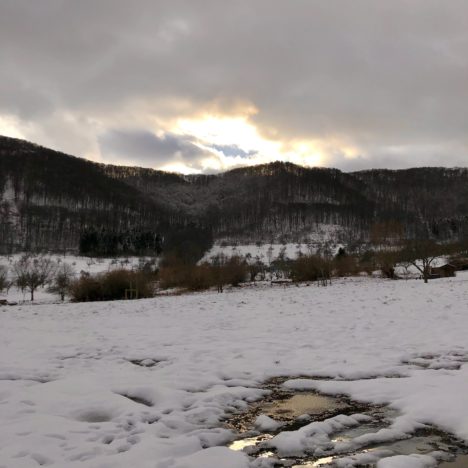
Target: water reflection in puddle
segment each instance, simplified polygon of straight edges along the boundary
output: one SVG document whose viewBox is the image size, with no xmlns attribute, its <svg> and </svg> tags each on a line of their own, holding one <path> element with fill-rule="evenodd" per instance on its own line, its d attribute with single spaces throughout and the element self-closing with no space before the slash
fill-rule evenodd
<svg viewBox="0 0 468 468">
<path fill-rule="evenodd" d="M 425 454 L 438 450 L 449 452 L 453 447 L 450 446 L 443 442 L 441 436 L 437 435 L 429 435 L 425 437 L 414 437 L 380 446 L 376 447 L 375 450 L 385 449 L 389 449 L 396 455 Z"/>
<path fill-rule="evenodd" d="M 292 467 L 290 468 L 306 468 L 319 467 L 328 465 L 334 461 L 335 457 L 331 456 L 330 456 L 328 457 L 321 458 L 315 461 L 307 462 L 305 464 L 297 465 L 292 465 Z"/>
<path fill-rule="evenodd" d="M 233 450 L 242 451 L 251 456 L 271 459 L 275 466 L 283 466 L 293 468 L 311 468 L 332 466 L 342 458 L 365 459 L 373 461 L 360 465 L 356 462 L 353 466 L 375 466 L 376 460 L 393 455 L 427 454 L 438 451 L 453 455 L 460 454 L 453 461 L 443 462 L 439 467 L 446 468 L 468 468 L 468 455 L 465 455 L 467 449 L 461 443 L 441 431 L 434 429 L 423 430 L 406 439 L 377 444 L 369 443 L 371 439 L 364 438 L 367 443 L 359 442 L 361 436 L 373 434 L 390 425 L 396 416 L 395 411 L 384 407 L 365 406 L 350 401 L 345 398 L 331 397 L 314 393 L 286 393 L 281 389 L 267 400 L 253 404 L 250 411 L 233 417 L 230 427 L 242 432 L 248 436 L 233 442 L 228 446 Z M 263 443 L 273 438 L 277 434 L 255 432 L 255 420 L 261 413 L 283 423 L 282 431 L 296 430 L 312 421 L 321 421 L 339 414 L 350 414 L 358 412 L 369 416 L 369 420 L 358 425 L 330 435 L 331 447 L 318 458 L 310 455 L 298 458 L 279 458 L 274 449 L 265 447 Z"/>
<path fill-rule="evenodd" d="M 310 415 L 317 415 L 346 408 L 349 406 L 344 402 L 334 398 L 316 394 L 305 394 L 297 394 L 284 400 L 269 403 L 263 407 L 263 412 L 274 419 L 294 419 L 305 414 Z"/>
<path fill-rule="evenodd" d="M 449 461 L 441 463 L 438 468 L 467 468 L 468 466 L 468 455 L 458 455 L 453 461 Z"/>
<path fill-rule="evenodd" d="M 263 441 L 271 439 L 273 436 L 269 434 L 264 434 L 254 437 L 249 437 L 232 442 L 228 447 L 233 450 L 238 451 L 244 450 L 250 447 L 254 447 Z"/>
</svg>

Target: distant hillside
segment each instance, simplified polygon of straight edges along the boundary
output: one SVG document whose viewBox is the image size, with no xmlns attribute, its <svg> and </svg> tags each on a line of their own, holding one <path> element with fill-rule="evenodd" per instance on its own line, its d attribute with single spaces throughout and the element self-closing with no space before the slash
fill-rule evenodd
<svg viewBox="0 0 468 468">
<path fill-rule="evenodd" d="M 165 209 L 129 185 L 109 177 L 103 171 L 101 166 L 83 159 L 76 158 L 19 140 L 0 137 L 0 246 L 3 251 L 46 249 L 60 250 L 78 247 L 80 234 L 88 228 L 107 229 L 113 231 L 124 231 L 134 229 L 161 229 L 167 223 L 168 215 Z"/>
<path fill-rule="evenodd" d="M 468 169 L 422 168 L 403 170 L 374 170 L 346 173 L 335 169 L 302 167 L 289 163 L 275 162 L 269 164 L 232 170 L 218 175 L 183 176 L 145 169 L 108 166 L 104 168 L 107 174 L 136 188 L 154 200 L 162 202 L 166 208 L 212 228 L 216 238 L 226 238 L 247 242 L 279 240 L 290 241 L 302 241 L 324 225 L 342 228 L 340 241 L 349 242 L 367 241 L 372 224 L 387 221 L 395 221 L 402 224 L 407 237 L 433 237 L 446 240 L 466 235 L 468 208 Z"/>
<path fill-rule="evenodd" d="M 180 231 L 212 233 L 215 239 L 234 239 L 242 242 L 269 241 L 303 241 L 329 225 L 340 238 L 336 241 L 361 242 L 368 240 L 371 226 L 380 221 L 400 222 L 407 237 L 429 236 L 445 240 L 466 236 L 468 208 L 468 169 L 422 168 L 395 171 L 377 170 L 344 173 L 336 169 L 306 168 L 282 162 L 232 170 L 218 175 L 185 176 L 148 169 L 97 164 L 16 139 L 0 137 L 0 250 L 47 249 L 57 250 L 77 249 L 83 233 L 115 233 L 115 242 L 124 244 L 141 238 L 135 232 L 158 235 L 167 242 L 180 242 Z"/>
</svg>

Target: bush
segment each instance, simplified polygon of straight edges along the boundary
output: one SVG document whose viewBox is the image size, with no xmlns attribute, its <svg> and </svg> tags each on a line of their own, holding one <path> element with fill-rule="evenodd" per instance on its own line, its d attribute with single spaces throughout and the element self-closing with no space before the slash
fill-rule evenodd
<svg viewBox="0 0 468 468">
<path fill-rule="evenodd" d="M 368 276 L 372 275 L 373 271 L 377 269 L 376 264 L 375 252 L 370 250 L 365 250 L 361 255 L 359 259 L 359 270 L 365 272 Z"/>
<path fill-rule="evenodd" d="M 79 279 L 72 282 L 70 286 L 69 293 L 71 299 L 75 302 L 81 302 L 96 301 L 103 300 L 102 286 L 100 282 L 97 277 L 92 277 L 88 275 L 82 275 Z"/>
<path fill-rule="evenodd" d="M 245 281 L 248 274 L 248 265 L 241 257 L 235 257 L 227 258 L 223 256 L 218 256 L 213 259 L 211 263 L 206 262 L 200 265 L 188 265 L 176 260 L 171 264 L 167 264 L 159 270 L 159 279 L 161 288 L 165 289 L 178 287 L 193 291 L 199 291 L 208 289 L 216 286 L 221 293 L 224 286 L 228 284 L 234 286 L 238 286 L 241 282 Z"/>
<path fill-rule="evenodd" d="M 73 282 L 70 287 L 70 295 L 73 301 L 80 302 L 108 300 L 135 299 L 153 297 L 154 293 L 152 281 L 154 277 L 140 272 L 134 272 L 123 269 L 119 269 L 95 276 L 83 275 L 77 280 Z"/>
<path fill-rule="evenodd" d="M 398 260 L 401 255 L 399 251 L 383 250 L 377 252 L 376 257 L 377 265 L 381 271 L 382 277 L 390 279 L 397 279 L 397 276 L 395 270 Z"/>
<path fill-rule="evenodd" d="M 188 266 L 188 270 L 184 287 L 191 291 L 199 291 L 209 289 L 215 285 L 215 279 L 213 275 L 213 270 L 211 266 L 207 264 L 198 265 L 189 267 Z"/>
<path fill-rule="evenodd" d="M 249 273 L 250 281 L 256 281 L 256 280 L 258 276 L 262 279 L 266 278 L 265 277 L 265 265 L 258 260 L 254 263 L 248 264 L 247 267 Z"/>
<path fill-rule="evenodd" d="M 220 264 L 218 268 L 213 272 L 215 276 L 219 275 L 218 279 L 218 283 L 222 283 L 224 285 L 229 284 L 227 285 L 237 286 L 241 283 L 245 281 L 248 275 L 249 269 L 247 262 L 242 258 L 237 256 L 233 256 Z"/>
<path fill-rule="evenodd" d="M 193 265 L 186 265 L 181 261 L 175 257 L 171 258 L 167 257 L 159 271 L 159 283 L 161 288 L 166 289 L 181 287 L 185 287 L 188 281 Z"/>
<path fill-rule="evenodd" d="M 213 273 L 213 268 L 207 263 L 200 265 L 189 265 L 179 264 L 171 266 L 162 267 L 159 273 L 160 287 L 164 289 L 175 288 L 181 288 L 193 291 L 199 291 L 208 289 L 216 285 L 216 279 Z"/>
<path fill-rule="evenodd" d="M 331 278 L 331 265 L 329 261 L 317 255 L 304 255 L 299 257 L 290 263 L 291 273 L 291 279 L 294 281 L 315 281 L 322 278 Z"/>
<path fill-rule="evenodd" d="M 355 275 L 359 273 L 359 269 L 357 259 L 354 255 L 348 255 L 344 249 L 340 248 L 337 254 L 334 259 L 333 263 L 334 269 L 334 274 L 339 277 L 350 276 Z"/>
</svg>

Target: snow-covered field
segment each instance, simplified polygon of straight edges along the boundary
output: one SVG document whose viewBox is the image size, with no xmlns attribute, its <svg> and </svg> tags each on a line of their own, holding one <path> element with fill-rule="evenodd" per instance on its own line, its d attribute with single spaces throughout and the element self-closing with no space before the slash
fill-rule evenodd
<svg viewBox="0 0 468 468">
<path fill-rule="evenodd" d="M 207 293 L 125 302 L 0 307 L 1 324 L 0 335 L 0 467 L 21 468 L 42 466 L 101 468 L 240 468 L 260 465 L 243 454 L 224 447 L 235 436 L 221 425 L 226 412 L 246 408 L 248 403 L 263 396 L 262 381 L 272 376 L 292 376 L 285 386 L 317 389 L 330 393 L 347 393 L 357 400 L 389 404 L 399 412 L 387 436 L 398 437 L 425 423 L 434 424 L 468 442 L 468 275 L 461 273 L 455 278 L 435 280 L 427 285 L 417 280 L 399 281 L 359 278 L 335 281 L 331 287 L 279 287 L 247 288 L 222 294 Z M 314 442 L 315 427 L 305 426 L 301 431 L 280 434 L 271 442 L 282 449 L 300 450 Z M 388 458 L 381 466 L 431 466 L 431 457 Z M 331 381 L 307 379 L 303 377 L 325 376 L 337 378 Z"/>
</svg>

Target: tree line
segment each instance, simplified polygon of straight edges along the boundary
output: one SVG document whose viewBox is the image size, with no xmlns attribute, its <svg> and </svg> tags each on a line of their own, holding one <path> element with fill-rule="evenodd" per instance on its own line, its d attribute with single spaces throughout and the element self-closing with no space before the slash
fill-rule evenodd
<svg viewBox="0 0 468 468">
<path fill-rule="evenodd" d="M 432 271 L 436 258 L 449 257 L 454 266 L 460 269 L 468 269 L 468 243 L 437 243 L 431 240 L 405 241 L 397 240 L 397 225 L 375 226 L 373 249 L 351 251 L 341 247 L 334 255 L 326 248 L 319 252 L 300 253 L 294 260 L 287 257 L 284 248 L 275 259 L 269 255 L 266 262 L 246 256 L 227 256 L 220 254 L 201 261 L 188 244 L 180 244 L 164 253 L 160 260 L 142 261 L 135 270 L 121 268 L 93 275 L 82 271 L 79 275 L 69 263 L 53 260 L 50 256 L 25 254 L 9 267 L 0 266 L 0 292 L 13 286 L 29 294 L 32 302 L 39 287 L 46 287 L 48 292 L 57 294 L 63 302 L 67 295 L 72 301 L 86 301 L 124 299 L 134 299 L 153 296 L 157 290 L 169 290 L 175 288 L 180 291 L 200 291 L 213 288 L 222 293 L 227 285 L 237 287 L 243 283 L 260 281 L 313 282 L 325 286 L 331 284 L 333 278 L 358 275 L 365 273 L 371 275 L 377 271 L 385 278 L 394 279 L 405 277 L 411 265 L 426 283 L 433 277 Z"/>
</svg>

